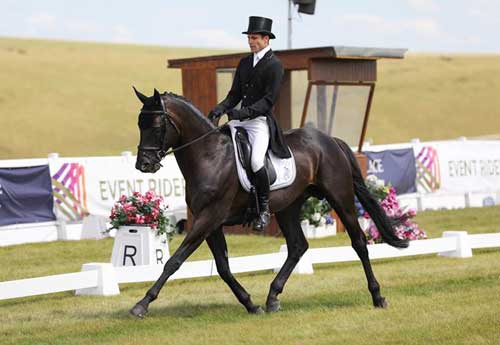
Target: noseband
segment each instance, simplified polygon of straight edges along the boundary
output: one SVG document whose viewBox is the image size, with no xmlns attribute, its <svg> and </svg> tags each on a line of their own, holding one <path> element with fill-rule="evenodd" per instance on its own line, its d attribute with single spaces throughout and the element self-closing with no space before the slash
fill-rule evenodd
<svg viewBox="0 0 500 345">
<path fill-rule="evenodd" d="M 160 127 L 161 135 L 161 141 L 159 146 L 143 146 L 139 145 L 137 150 L 144 151 L 153 151 L 157 152 L 157 155 L 160 160 L 167 155 L 167 140 L 166 136 L 167 128 L 167 121 L 174 128 L 178 135 L 180 135 L 180 132 L 178 128 L 175 124 L 170 115 L 166 109 L 163 99 L 160 98 L 162 110 L 141 110 L 139 116 L 144 115 L 159 115 L 161 122 Z"/>
</svg>

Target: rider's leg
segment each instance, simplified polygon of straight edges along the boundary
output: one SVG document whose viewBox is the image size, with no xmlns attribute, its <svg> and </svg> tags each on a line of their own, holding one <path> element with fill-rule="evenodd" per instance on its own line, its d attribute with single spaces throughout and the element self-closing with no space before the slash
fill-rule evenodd
<svg viewBox="0 0 500 345">
<path fill-rule="evenodd" d="M 254 223 L 254 230 L 262 231 L 270 222 L 269 199 L 269 180 L 267 172 L 264 166 L 265 157 L 269 143 L 269 130 L 266 118 L 264 117 L 259 117 L 249 121 L 245 121 L 245 127 L 249 135 L 249 140 L 252 146 L 251 168 L 254 173 L 255 185 L 258 197 L 259 205 L 259 215 L 257 219 Z"/>
<path fill-rule="evenodd" d="M 269 207 L 269 190 L 270 192 L 269 184 L 269 180 L 267 172 L 264 166 L 255 173 L 255 185 L 258 197 L 259 207 L 259 215 L 254 224 L 254 229 L 258 231 L 263 231 L 266 226 L 269 225 L 270 219 L 271 217 Z"/>
</svg>

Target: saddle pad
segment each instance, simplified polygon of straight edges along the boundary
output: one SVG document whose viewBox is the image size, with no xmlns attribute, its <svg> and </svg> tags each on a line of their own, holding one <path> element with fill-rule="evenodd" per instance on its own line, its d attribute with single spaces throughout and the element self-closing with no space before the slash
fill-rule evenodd
<svg viewBox="0 0 500 345">
<path fill-rule="evenodd" d="M 293 153 L 290 149 L 291 154 L 291 158 L 282 159 L 275 156 L 271 150 L 268 150 L 269 157 L 276 171 L 277 177 L 275 182 L 270 187 L 270 191 L 275 190 L 289 186 L 294 182 L 296 175 L 296 167 Z M 230 128 L 234 149 L 236 166 L 240 183 L 245 191 L 250 192 L 252 186 L 249 180 L 245 170 L 242 166 L 239 157 L 238 151 L 236 148 L 236 142 L 235 135 L 236 131 L 235 126 L 239 126 L 230 122 L 228 124 Z"/>
</svg>

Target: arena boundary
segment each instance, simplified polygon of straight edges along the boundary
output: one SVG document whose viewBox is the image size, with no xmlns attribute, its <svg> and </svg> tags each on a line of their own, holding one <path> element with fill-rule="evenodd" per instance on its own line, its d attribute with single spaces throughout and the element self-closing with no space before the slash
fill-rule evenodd
<svg viewBox="0 0 500 345">
<path fill-rule="evenodd" d="M 110 263 L 88 263 L 83 265 L 81 272 L 63 274 L 34 278 L 0 282 L 0 300 L 24 297 L 75 290 L 76 295 L 99 295 L 106 296 L 119 294 L 119 284 L 152 281 L 156 280 L 164 269 L 161 265 L 113 267 Z M 371 259 L 382 259 L 420 255 L 437 254 L 441 256 L 461 258 L 472 257 L 472 249 L 500 247 L 500 233 L 482 234 L 469 235 L 466 231 L 445 231 L 441 238 L 414 241 L 405 249 L 397 249 L 384 244 L 376 244 L 368 246 Z M 349 245 L 340 247 L 318 248 L 309 249 L 302 258 L 294 272 L 301 274 L 313 274 L 313 265 L 319 264 L 355 261 L 360 259 Z M 286 245 L 283 245 L 278 253 L 229 258 L 230 266 L 233 273 L 240 273 L 273 270 L 279 270 L 286 258 Z M 181 267 L 169 280 L 208 277 L 218 275 L 214 260 L 186 261 Z"/>
</svg>

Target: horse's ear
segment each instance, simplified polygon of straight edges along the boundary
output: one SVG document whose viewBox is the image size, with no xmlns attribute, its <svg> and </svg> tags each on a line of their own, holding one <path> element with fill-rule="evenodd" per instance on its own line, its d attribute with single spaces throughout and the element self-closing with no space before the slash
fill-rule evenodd
<svg viewBox="0 0 500 345">
<path fill-rule="evenodd" d="M 134 85 L 133 88 L 137 97 L 138 97 L 140 101 L 144 104 L 147 102 L 148 98 L 148 97 L 138 91 L 137 90 Z"/>
<path fill-rule="evenodd" d="M 161 104 L 161 96 L 158 90 L 155 87 L 153 97 L 155 104 Z"/>
</svg>

